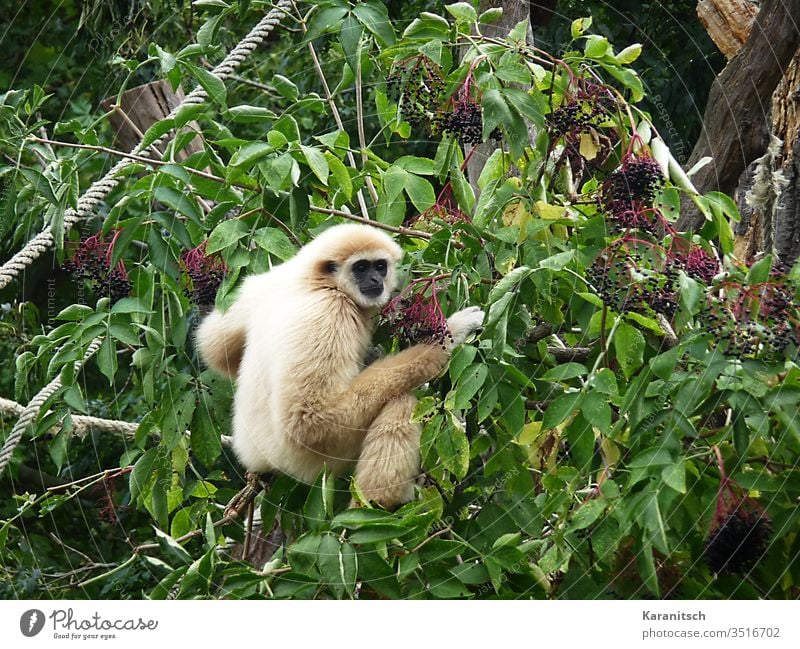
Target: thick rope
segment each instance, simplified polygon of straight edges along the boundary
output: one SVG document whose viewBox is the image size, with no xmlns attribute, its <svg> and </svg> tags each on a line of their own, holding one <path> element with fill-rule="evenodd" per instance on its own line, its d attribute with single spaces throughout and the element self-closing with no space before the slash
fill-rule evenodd
<svg viewBox="0 0 800 649">
<path fill-rule="evenodd" d="M 48 398 L 61 388 L 62 383 L 60 373 L 35 395 L 28 405 L 24 407 L 17 422 L 0 450 L 0 475 L 4 470 L 10 460 L 14 450 L 21 440 L 24 432 L 33 421 Z M 74 362 L 74 371 L 77 373 L 86 361 L 99 349 L 103 339 L 99 337 L 94 339 L 89 346 L 81 359 Z"/>
<path fill-rule="evenodd" d="M 99 430 L 104 432 L 115 433 L 127 437 L 134 437 L 139 424 L 123 421 L 96 417 L 84 415 L 71 415 L 73 427 L 71 432 L 78 437 L 83 437 L 92 429 Z M 19 418 L 25 409 L 25 406 L 14 401 L 0 397 L 0 413 L 6 413 Z"/>
<path fill-rule="evenodd" d="M 92 416 L 71 414 L 73 427 L 71 433 L 80 438 L 85 436 L 92 429 L 104 432 L 117 434 L 127 438 L 135 437 L 139 424 L 121 420 L 102 418 Z M 0 397 L 0 415 L 6 413 L 14 417 L 20 418 L 26 407 L 15 401 Z M 230 447 L 232 443 L 229 435 L 220 435 L 222 446 Z M 190 430 L 186 433 L 191 435 Z"/>
<path fill-rule="evenodd" d="M 212 73 L 223 79 L 232 74 L 239 66 L 267 37 L 287 14 L 291 5 L 291 0 L 279 0 L 276 5 L 225 58 L 222 62 L 213 69 Z M 115 164 L 103 177 L 91 184 L 78 200 L 76 209 L 68 208 L 64 215 L 64 231 L 68 232 L 79 220 L 91 213 L 121 181 L 115 176 L 134 161 L 126 158 Z M 4 288 L 28 266 L 54 245 L 54 237 L 51 225 L 48 225 L 0 268 L 0 289 Z M 166 119 L 174 117 L 184 105 L 205 103 L 207 94 L 201 85 L 191 92 L 171 111 Z M 157 146 L 166 142 L 170 136 L 167 132 L 149 146 Z M 145 148 L 141 142 L 130 153 L 136 155 Z"/>
</svg>

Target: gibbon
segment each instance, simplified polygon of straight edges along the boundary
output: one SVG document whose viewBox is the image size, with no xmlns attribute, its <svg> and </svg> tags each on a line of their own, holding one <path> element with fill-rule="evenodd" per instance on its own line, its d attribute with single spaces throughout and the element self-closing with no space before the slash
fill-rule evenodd
<svg viewBox="0 0 800 649">
<path fill-rule="evenodd" d="M 453 314 L 447 322 L 451 337 L 445 346 L 422 343 L 366 366 L 364 362 L 370 347 L 373 316 L 386 304 L 397 283 L 396 264 L 403 254 L 399 246 L 384 232 L 366 225 L 348 224 L 331 227 L 303 248 L 292 259 L 265 273 L 247 277 L 235 302 L 225 312 L 213 311 L 199 326 L 196 338 L 202 359 L 215 370 L 236 378 L 232 444 L 239 461 L 250 472 L 280 471 L 305 481 L 313 481 L 324 467 L 337 474 L 355 465 L 355 480 L 366 497 L 387 509 L 412 500 L 419 467 L 420 426 L 410 421 L 416 401 L 411 391 L 439 375 L 448 364 L 451 350 L 482 324 L 484 313 L 475 306 Z"/>
</svg>

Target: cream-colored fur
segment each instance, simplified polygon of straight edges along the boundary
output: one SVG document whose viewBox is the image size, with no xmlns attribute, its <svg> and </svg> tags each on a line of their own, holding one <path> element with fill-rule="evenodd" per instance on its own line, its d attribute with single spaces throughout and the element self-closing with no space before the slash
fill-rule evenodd
<svg viewBox="0 0 800 649">
<path fill-rule="evenodd" d="M 236 302 L 224 314 L 216 310 L 203 321 L 196 334 L 201 357 L 215 370 L 237 377 L 233 426 L 233 448 L 246 469 L 255 473 L 277 470 L 307 481 L 314 480 L 324 466 L 338 473 L 356 464 L 356 479 L 365 496 L 388 508 L 413 498 L 413 481 L 418 473 L 420 426 L 409 421 L 416 402 L 411 391 L 437 376 L 446 367 L 452 347 L 463 342 L 483 322 L 483 312 L 475 306 L 458 312 L 447 321 L 453 340 L 445 347 L 423 343 L 364 367 L 363 362 L 371 340 L 372 317 L 387 301 L 397 282 L 395 267 L 403 252 L 389 236 L 373 227 L 352 224 L 332 227 L 300 250 L 294 258 L 267 273 L 246 278 Z M 389 265 L 382 295 L 374 297 L 363 296 L 353 278 L 352 265 L 360 259 L 386 259 Z"/>
</svg>

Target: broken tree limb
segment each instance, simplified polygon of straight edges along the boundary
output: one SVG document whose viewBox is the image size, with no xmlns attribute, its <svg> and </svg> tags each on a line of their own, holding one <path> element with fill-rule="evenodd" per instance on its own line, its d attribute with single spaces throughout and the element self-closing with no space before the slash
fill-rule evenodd
<svg viewBox="0 0 800 649">
<path fill-rule="evenodd" d="M 708 99 L 701 135 L 687 164 L 688 169 L 707 155 L 714 160 L 698 171 L 692 181 L 701 193 L 713 190 L 732 193 L 742 172 L 749 163 L 764 153 L 769 142 L 769 122 L 768 109 L 771 97 L 800 44 L 800 26 L 797 21 L 800 11 L 800 0 L 764 0 L 753 24 L 749 37 L 742 48 L 714 81 Z M 684 230 L 694 230 L 703 225 L 704 217 L 690 200 L 684 200 L 677 228 Z"/>
</svg>

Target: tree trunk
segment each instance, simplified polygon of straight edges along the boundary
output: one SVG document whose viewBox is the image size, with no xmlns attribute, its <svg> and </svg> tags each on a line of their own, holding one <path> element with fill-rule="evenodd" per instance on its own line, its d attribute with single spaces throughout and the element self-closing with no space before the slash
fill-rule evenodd
<svg viewBox="0 0 800 649">
<path fill-rule="evenodd" d="M 769 114 L 770 100 L 800 45 L 800 32 L 796 20 L 800 13 L 800 0 L 764 0 L 744 44 L 713 83 L 709 96 L 701 135 L 686 166 L 690 167 L 704 157 L 709 156 L 714 160 L 698 172 L 692 180 L 700 192 L 716 190 L 734 194 L 740 178 L 750 164 L 767 152 L 772 126 Z M 703 225 L 703 217 L 690 200 L 684 200 L 678 225 L 680 229 L 697 229 Z M 715 0 L 711 4 L 718 8 L 718 15 L 735 16 L 749 22 L 749 11 L 735 11 L 736 0 Z M 716 42 L 723 42 L 732 50 L 737 40 L 736 32 L 747 29 L 744 25 L 728 29 L 731 33 L 723 39 L 719 36 L 726 22 L 715 21 Z"/>
<path fill-rule="evenodd" d="M 749 259 L 761 252 L 773 252 L 782 262 L 792 264 L 800 255 L 800 114 L 797 89 L 800 85 L 800 51 L 799 49 L 772 97 L 770 110 L 771 142 L 766 153 L 748 166 L 741 176 L 735 194 L 736 201 L 742 214 L 742 220 L 735 228 L 736 241 L 734 250 L 740 259 Z"/>
<path fill-rule="evenodd" d="M 534 11 L 546 11 L 550 6 L 555 7 L 556 2 L 534 4 L 518 0 L 482 0 L 480 4 L 480 13 L 492 8 L 502 7 L 503 11 L 501 18 L 496 22 L 489 25 L 482 26 L 481 29 L 484 35 L 497 38 L 504 38 L 522 20 L 528 19 L 529 23 L 526 40 L 529 44 L 533 44 L 533 35 L 530 23 L 531 17 Z M 476 146 L 475 150 L 467 165 L 467 177 L 476 195 L 479 191 L 477 185 L 478 179 L 487 159 L 498 146 L 490 140 Z"/>
<path fill-rule="evenodd" d="M 800 85 L 800 48 L 796 47 L 793 56 L 766 105 L 761 136 L 769 143 L 761 156 L 748 163 L 737 179 L 733 194 L 742 215 L 742 221 L 734 226 L 735 240 L 735 253 L 741 260 L 748 260 L 763 252 L 771 252 L 788 265 L 800 256 L 800 134 L 800 95 L 797 90 Z M 755 6 L 746 0 L 704 0 L 698 4 L 698 15 L 714 41 L 727 58 L 733 59 L 749 40 L 754 22 Z"/>
<path fill-rule="evenodd" d="M 129 89 L 123 93 L 117 105 L 117 96 L 109 97 L 101 101 L 102 108 L 107 111 L 112 111 L 109 117 L 111 125 L 115 132 L 115 145 L 126 152 L 133 149 L 139 142 L 143 133 L 153 124 L 168 116 L 170 112 L 183 98 L 184 94 L 180 87 L 175 93 L 167 80 L 160 80 Z M 178 160 L 182 160 L 192 153 L 202 151 L 203 147 L 198 136 L 179 152 L 177 156 Z M 199 131 L 197 124 L 189 124 L 190 128 Z M 154 156 L 154 151 L 148 153 Z M 147 151 L 142 155 L 148 155 Z"/>
</svg>

